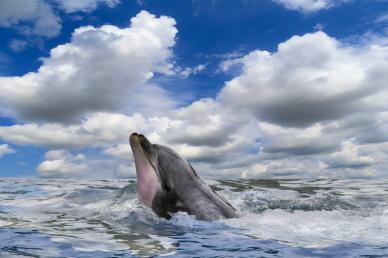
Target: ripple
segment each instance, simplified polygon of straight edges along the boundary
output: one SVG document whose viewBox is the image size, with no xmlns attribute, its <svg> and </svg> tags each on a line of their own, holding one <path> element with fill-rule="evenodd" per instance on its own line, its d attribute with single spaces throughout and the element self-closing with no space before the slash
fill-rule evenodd
<svg viewBox="0 0 388 258">
<path fill-rule="evenodd" d="M 15 179 L 11 180 L 0 180 L 0 256 L 61 257 L 145 257 L 161 255 L 176 257 L 236 257 L 294 257 L 333 256 L 342 257 L 351 256 L 352 250 L 361 255 L 386 255 L 388 250 L 383 248 L 388 246 L 388 189 L 386 182 L 331 180 L 304 181 L 300 180 L 263 180 L 211 181 L 211 187 L 241 211 L 241 218 L 208 222 L 200 221 L 185 213 L 174 214 L 171 220 L 160 219 L 148 208 L 144 207 L 138 200 L 136 182 L 125 180 L 95 180 L 91 181 L 57 180 Z"/>
</svg>

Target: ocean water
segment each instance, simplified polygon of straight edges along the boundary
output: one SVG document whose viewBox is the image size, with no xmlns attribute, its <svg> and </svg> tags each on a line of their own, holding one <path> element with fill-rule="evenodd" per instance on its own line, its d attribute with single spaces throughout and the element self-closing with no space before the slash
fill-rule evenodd
<svg viewBox="0 0 388 258">
<path fill-rule="evenodd" d="M 200 257 L 388 257 L 388 182 L 379 181 L 345 180 L 268 180 L 208 181 L 209 185 L 234 205 L 242 213 L 240 218 L 209 222 L 199 221 L 184 213 L 175 214 L 171 220 L 161 219 L 155 216 L 151 210 L 142 206 L 137 199 L 136 182 L 129 180 L 90 180 L 5 179 L 0 181 L 0 257 Z"/>
</svg>

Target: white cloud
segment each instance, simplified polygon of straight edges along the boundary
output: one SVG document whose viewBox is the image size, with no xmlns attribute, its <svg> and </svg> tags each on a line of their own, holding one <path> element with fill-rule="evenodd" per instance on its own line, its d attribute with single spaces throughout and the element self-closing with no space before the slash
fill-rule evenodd
<svg viewBox="0 0 388 258">
<path fill-rule="evenodd" d="M 31 124 L 4 126 L 0 127 L 0 137 L 5 140 L 16 144 L 25 145 L 45 146 L 50 148 L 101 147 L 108 146 L 119 143 L 128 142 L 128 137 L 131 132 L 140 131 L 148 135 L 156 134 L 161 131 L 165 130 L 170 122 L 169 118 L 161 117 L 147 119 L 138 113 L 131 116 L 127 116 L 122 114 L 108 113 L 95 113 L 86 119 L 80 124 L 65 126 L 53 123 L 47 123 L 40 125 L 35 123 Z"/>
<path fill-rule="evenodd" d="M 388 13 L 384 13 L 386 14 L 383 14 L 379 16 L 375 19 L 375 23 L 388 23 Z"/>
<path fill-rule="evenodd" d="M 172 143 L 185 143 L 194 146 L 206 145 L 207 146 L 219 146 L 224 145 L 230 135 L 229 135 L 237 126 L 232 123 L 237 121 L 239 119 L 230 119 L 233 121 L 228 121 L 225 116 L 221 112 L 223 111 L 219 104 L 212 99 L 208 99 L 203 99 L 195 102 L 186 107 L 181 108 L 176 111 L 174 115 L 178 122 L 170 129 L 166 135 L 166 141 Z"/>
<path fill-rule="evenodd" d="M 263 151 L 267 153 L 273 153 L 271 154 L 281 153 L 289 155 L 311 155 L 334 151 L 338 146 L 338 142 L 339 136 L 324 132 L 324 127 L 319 123 L 306 128 L 287 128 L 277 125 L 262 122 L 258 125 L 262 134 L 263 144 Z"/>
<path fill-rule="evenodd" d="M 0 138 L 7 141 L 22 145 L 44 146 L 51 148 L 67 148 L 100 147 L 105 148 L 104 152 L 109 155 L 125 159 L 130 159 L 128 140 L 129 134 L 133 132 L 142 132 L 153 142 L 171 145 L 189 159 L 197 161 L 204 161 L 225 160 L 232 150 L 242 150 L 251 145 L 252 137 L 258 137 L 252 133 L 254 125 L 247 123 L 238 124 L 238 118 L 222 119 L 217 112 L 216 104 L 211 100 L 202 100 L 182 109 L 178 109 L 175 114 L 171 114 L 170 118 L 166 117 L 156 117 L 146 118 L 139 114 L 128 116 L 122 114 L 108 113 L 96 113 L 90 116 L 80 124 L 66 126 L 53 123 L 4 126 L 0 127 Z M 209 116 L 202 116 L 204 112 L 208 112 Z M 247 135 L 240 135 L 242 132 Z"/>
<path fill-rule="evenodd" d="M 201 162 L 206 162 L 214 164 L 230 160 L 233 158 L 245 157 L 251 150 L 257 148 L 255 140 L 258 136 L 258 132 L 256 123 L 243 115 L 237 116 L 231 110 L 212 99 L 208 98 L 199 100 L 194 102 L 188 106 L 178 109 L 170 115 L 171 121 L 168 128 L 160 134 L 160 138 L 163 142 L 175 148 L 185 157 L 192 161 Z"/>
<path fill-rule="evenodd" d="M 321 23 L 316 23 L 318 24 L 314 25 L 313 29 L 314 27 L 314 30 L 320 31 L 323 31 L 324 27 L 325 26 Z"/>
<path fill-rule="evenodd" d="M 279 45 L 277 52 L 255 51 L 242 58 L 243 66 L 243 73 L 227 83 L 219 95 L 219 100 L 238 109 L 242 112 L 249 112 L 261 120 L 283 125 L 303 127 L 327 120 L 339 119 L 358 112 L 373 112 L 380 109 L 386 109 L 387 105 L 378 99 L 387 91 L 388 71 L 388 48 L 376 45 L 357 48 L 347 46 L 321 32 L 299 36 L 295 36 Z"/>
<path fill-rule="evenodd" d="M 133 165 L 121 164 L 119 165 L 115 171 L 115 173 L 114 175 L 119 178 L 136 178 L 136 175 L 134 163 L 131 164 Z"/>
<path fill-rule="evenodd" d="M 77 12 L 81 11 L 84 12 L 90 12 L 96 9 L 99 4 L 105 4 L 110 7 L 113 7 L 120 3 L 120 0 L 55 0 L 61 9 L 68 13 Z"/>
<path fill-rule="evenodd" d="M 127 178 L 135 178 L 135 170 L 134 163 L 115 159 L 106 159 L 89 156 L 80 153 L 74 154 L 67 150 L 60 149 L 58 150 L 51 150 L 45 153 L 45 160 L 40 163 L 36 170 L 44 177 L 79 178 L 108 178 L 112 177 Z"/>
<path fill-rule="evenodd" d="M 295 36 L 279 45 L 277 52 L 255 51 L 245 56 L 227 60 L 220 65 L 221 70 L 227 70 L 234 65 L 242 65 L 242 73 L 227 83 L 215 101 L 222 107 L 228 107 L 231 111 L 228 116 L 254 116 L 258 120 L 257 135 L 261 148 L 260 153 L 238 167 L 243 177 L 257 175 L 264 176 L 308 176 L 319 177 L 382 176 L 380 171 L 387 170 L 387 156 L 378 145 L 388 140 L 385 133 L 388 122 L 386 99 L 388 75 L 388 49 L 379 41 L 366 41 L 359 45 L 346 45 L 322 32 L 299 36 Z M 224 163 L 223 171 L 230 173 L 238 173 L 233 164 Z M 252 168 L 257 164 L 259 169 L 255 172 Z M 355 141 L 350 143 L 350 138 Z"/>
<path fill-rule="evenodd" d="M 138 88 L 149 79 L 160 64 L 167 61 L 171 57 L 170 48 L 175 44 L 175 36 L 177 32 L 174 19 L 163 16 L 159 18 L 143 10 L 135 17 L 131 18 L 131 27 L 122 29 L 108 24 L 98 28 L 90 26 L 77 28 L 73 34 L 71 42 L 52 49 L 49 57 L 44 59 L 42 65 L 37 72 L 31 72 L 19 77 L 0 77 L 0 98 L 24 118 L 30 119 L 54 121 L 74 121 L 86 113 L 94 111 L 118 110 L 131 95 L 134 100 L 137 94 L 143 95 L 148 90 Z M 154 98 L 163 97 L 163 92 L 154 86 L 152 92 Z"/>
<path fill-rule="evenodd" d="M 24 34 L 31 35 L 36 35 L 49 37 L 53 37 L 57 35 L 61 29 L 61 25 L 59 17 L 58 18 L 49 4 L 42 0 L 20 0 L 16 1 L 12 0 L 2 0 L 0 3 L 0 27 L 15 27 Z"/>
<path fill-rule="evenodd" d="M 24 51 L 27 47 L 28 46 L 28 42 L 23 40 L 19 40 L 13 39 L 15 40 L 11 40 L 9 44 L 10 49 L 15 52 L 20 52 Z"/>
<path fill-rule="evenodd" d="M 11 148 L 10 148 L 8 144 L 0 144 L 0 157 L 1 157 L 6 154 L 14 153 L 16 151 L 14 150 Z"/>
<path fill-rule="evenodd" d="M 238 59 L 243 66 L 241 74 L 226 84 L 217 97 L 198 100 L 187 106 L 167 111 L 161 109 L 159 113 L 125 115 L 118 113 L 92 113 L 78 124 L 66 125 L 51 123 L 38 124 L 34 123 L 0 127 L 0 138 L 15 144 L 43 146 L 51 148 L 97 148 L 110 157 L 101 161 L 86 161 L 88 171 L 92 171 L 98 164 L 99 170 L 120 175 L 133 174 L 131 154 L 127 138 L 131 132 L 142 132 L 153 142 L 169 145 L 191 161 L 201 175 L 221 177 L 288 176 L 301 176 L 378 175 L 378 166 L 383 166 L 386 155 L 376 145 L 388 140 L 384 130 L 388 122 L 388 115 L 384 98 L 387 55 L 385 48 L 377 45 L 369 46 L 346 46 L 321 32 L 292 38 L 280 45 L 276 53 L 257 51 Z M 287 110 L 278 117 L 285 105 Z M 346 105 L 352 105 L 353 110 L 347 109 Z M 51 165 L 61 163 L 57 161 Z M 353 140 L 350 146 L 349 139 Z"/>
<path fill-rule="evenodd" d="M 328 162 L 331 167 L 345 167 L 358 168 L 368 166 L 374 163 L 375 161 L 374 159 L 368 156 L 360 156 L 359 153 L 359 146 L 356 144 L 350 141 L 344 141 L 342 144 L 342 148 L 340 151 L 332 153 L 330 156 L 329 162 Z"/>
<path fill-rule="evenodd" d="M 156 117 L 146 118 L 138 113 L 128 117 L 122 114 L 104 113 L 96 113 L 90 116 L 80 124 L 66 126 L 58 124 L 30 124 L 6 126 L 0 127 L 0 138 L 16 144 L 42 146 L 50 148 L 103 148 L 103 152 L 110 156 L 126 162 L 132 160 L 128 138 L 129 134 L 133 132 L 140 132 L 145 134 L 152 142 L 166 144 L 172 147 L 191 161 L 215 164 L 232 160 L 237 159 L 239 164 L 246 164 L 245 158 L 251 155 L 251 151 L 258 148 L 254 140 L 257 136 L 256 124 L 240 120 L 241 117 L 228 117 L 223 114 L 218 114 L 221 110 L 213 100 L 205 99 L 194 103 L 190 106 L 179 109 L 169 115 L 171 117 Z M 208 116 L 202 116 L 206 112 Z"/>
<path fill-rule="evenodd" d="M 306 13 L 316 12 L 317 11 L 330 8 L 334 6 L 339 3 L 349 1 L 347 0 L 272 0 L 275 2 L 282 5 L 286 8 L 291 10 L 295 10 Z"/>
<path fill-rule="evenodd" d="M 185 79 L 192 75 L 195 75 L 201 72 L 206 68 L 206 64 L 200 64 L 194 67 L 185 67 L 183 68 L 175 64 L 175 62 L 169 62 L 165 63 L 161 63 L 158 67 L 156 71 L 161 74 L 169 76 L 178 76 L 184 79 Z"/>
<path fill-rule="evenodd" d="M 39 165 L 37 169 L 42 175 L 47 176 L 52 176 L 56 177 L 61 176 L 76 176 L 86 172 L 88 168 L 83 162 L 85 160 L 85 156 L 82 154 L 73 155 L 69 152 L 65 150 L 55 150 L 49 151 L 45 154 L 45 160 L 41 163 Z"/>
<path fill-rule="evenodd" d="M 112 156 L 120 158 L 124 160 L 133 160 L 133 157 L 130 145 L 128 143 L 124 143 L 122 144 L 118 144 L 114 146 L 109 147 L 104 150 L 104 154 L 105 153 Z"/>
<path fill-rule="evenodd" d="M 219 66 L 218 71 L 219 72 L 225 72 L 229 71 L 232 67 L 237 66 L 242 66 L 242 65 L 244 62 L 244 57 L 238 56 L 239 57 L 234 57 L 232 56 L 231 58 L 227 58 L 227 59 L 222 61 Z"/>
<path fill-rule="evenodd" d="M 179 99 L 172 97 L 172 91 L 171 93 L 165 90 L 159 86 L 155 84 L 151 84 L 147 83 L 136 88 L 135 94 L 129 94 L 128 100 L 130 97 L 131 101 L 124 100 L 124 106 L 120 110 L 122 113 L 129 114 L 136 112 L 140 113 L 145 116 L 162 116 L 168 112 L 174 110 L 180 103 Z"/>
<path fill-rule="evenodd" d="M 244 179 L 255 178 L 268 171 L 268 167 L 267 165 L 259 164 L 254 164 L 254 165 L 244 168 L 241 173 L 241 178 Z"/>
<path fill-rule="evenodd" d="M 184 78 L 186 78 L 190 76 L 191 75 L 195 75 L 199 73 L 205 69 L 206 67 L 206 65 L 205 64 L 201 64 L 192 68 L 188 67 L 185 68 L 179 71 L 179 74 Z"/>
<path fill-rule="evenodd" d="M 110 7 L 113 7 L 119 3 L 119 0 L 40 0 L 2 0 L 0 3 L 0 27 L 3 27 L 17 29 L 21 34 L 32 36 L 42 36 L 50 38 L 59 35 L 61 28 L 61 21 L 58 12 L 60 11 L 64 11 L 68 13 L 77 12 L 90 12 L 96 9 L 99 4 L 105 4 Z"/>
<path fill-rule="evenodd" d="M 241 64 L 243 66 L 241 74 L 226 84 L 217 98 L 223 106 L 232 105 L 236 114 L 249 113 L 257 118 L 262 151 L 252 163 L 258 164 L 264 169 L 257 172 L 261 177 L 272 176 L 352 177 L 381 176 L 388 164 L 386 154 L 377 145 L 388 140 L 385 133 L 388 122 L 386 113 L 387 107 L 384 97 L 387 93 L 388 69 L 388 49 L 376 41 L 365 42 L 361 45 L 346 45 L 328 36 L 322 32 L 300 36 L 295 36 L 279 45 L 277 52 L 255 51 L 244 57 L 230 60 L 227 65 Z M 243 175 L 254 175 L 250 166 L 245 166 Z"/>
<path fill-rule="evenodd" d="M 175 108 L 173 97 L 163 93 L 164 99 L 157 101 L 152 95 L 163 90 L 154 85 L 144 85 L 136 90 L 136 94 L 129 94 L 124 107 L 119 105 L 116 112 L 96 112 L 95 108 L 77 124 L 43 123 L 29 123 L 0 127 L 0 138 L 13 144 L 43 146 L 50 148 L 72 148 L 74 152 L 82 148 L 90 148 L 99 153 L 88 157 L 73 155 L 67 151 L 48 152 L 45 161 L 37 168 L 44 175 L 67 175 L 98 175 L 126 177 L 134 177 L 134 170 L 128 137 L 131 132 L 143 132 L 152 142 L 169 145 L 191 161 L 199 174 L 211 177 L 271 177 L 275 176 L 314 177 L 380 176 L 387 166 L 388 140 L 386 133 L 388 121 L 386 98 L 388 66 L 388 48 L 377 44 L 346 45 L 322 32 L 296 36 L 280 44 L 277 51 L 273 53 L 257 50 L 245 56 L 230 60 L 230 65 L 241 64 L 242 72 L 226 84 L 216 98 L 200 99 L 186 106 Z M 109 26 L 104 29 L 87 27 L 78 33 L 92 33 L 87 37 L 97 37 L 97 43 L 106 46 L 118 41 L 116 30 L 125 30 Z M 82 37 L 56 49 L 65 48 L 64 52 L 70 56 L 67 60 L 59 54 L 58 65 L 75 60 L 72 56 L 74 46 L 82 46 Z M 144 71 L 159 70 L 171 54 L 166 46 L 166 54 Z M 164 44 L 171 46 L 175 35 L 175 23 L 168 26 L 171 30 L 171 38 Z M 117 76 L 117 70 L 105 66 L 107 76 Z M 55 59 L 53 52 L 36 75 Z M 157 28 L 159 20 L 151 16 L 149 26 Z M 161 43 L 162 39 L 151 30 L 151 35 Z M 157 102 L 171 101 L 166 107 Z M 27 76 L 16 78 L 22 83 Z M 102 34 L 106 42 L 98 42 Z M 15 95 L 26 94 L 21 89 Z M 142 110 L 133 115 L 130 110 Z M 111 86 L 115 80 L 106 80 Z M 106 36 L 107 30 L 114 31 Z M 164 22 L 171 21 L 166 16 Z M 144 44 L 138 44 L 141 50 Z"/>
</svg>

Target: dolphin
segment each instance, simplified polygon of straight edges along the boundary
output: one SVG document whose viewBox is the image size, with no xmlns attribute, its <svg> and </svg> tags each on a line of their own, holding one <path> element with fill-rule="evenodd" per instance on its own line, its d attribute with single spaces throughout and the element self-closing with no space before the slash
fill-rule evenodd
<svg viewBox="0 0 388 258">
<path fill-rule="evenodd" d="M 130 135 L 129 140 L 133 154 L 135 163 L 137 178 L 139 200 L 145 205 L 149 207 L 160 217 L 170 219 L 172 214 L 179 211 L 187 212 L 189 214 L 194 215 L 196 219 L 203 220 L 215 220 L 223 218 L 234 218 L 238 216 L 237 210 L 207 185 L 198 175 L 189 162 L 169 147 L 157 144 L 153 144 L 142 134 L 134 133 Z"/>
</svg>

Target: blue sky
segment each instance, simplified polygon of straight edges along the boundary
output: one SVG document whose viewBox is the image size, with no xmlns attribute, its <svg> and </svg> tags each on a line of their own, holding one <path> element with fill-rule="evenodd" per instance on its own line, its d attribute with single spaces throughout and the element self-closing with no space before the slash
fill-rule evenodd
<svg viewBox="0 0 388 258">
<path fill-rule="evenodd" d="M 170 145 L 194 163 L 200 175 L 212 177 L 385 177 L 388 160 L 388 117 L 386 101 L 388 74 L 388 1 L 304 0 L 172 1 L 89 0 L 79 1 L 45 0 L 8 0 L 0 2 L 0 176 L 91 177 L 130 177 L 135 174 L 127 137 L 133 131 L 144 132 L 152 141 Z"/>
</svg>

